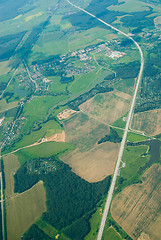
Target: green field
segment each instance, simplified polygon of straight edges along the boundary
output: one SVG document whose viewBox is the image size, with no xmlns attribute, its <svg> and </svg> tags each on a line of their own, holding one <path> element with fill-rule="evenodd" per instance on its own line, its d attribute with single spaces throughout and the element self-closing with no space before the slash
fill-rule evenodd
<svg viewBox="0 0 161 240">
<path fill-rule="evenodd" d="M 79 76 L 79 75 L 76 76 L 74 82 L 70 85 L 69 90 L 72 93 L 77 93 L 82 92 L 82 91 L 87 89 L 90 85 L 92 83 L 98 80 L 101 76 L 103 72 L 103 70 L 101 69 L 99 70 L 98 68 L 90 72 Z"/>
<path fill-rule="evenodd" d="M 35 45 L 33 49 L 32 48 L 32 53 L 30 55 L 30 61 L 33 61 L 39 59 L 43 59 L 51 55 L 58 55 L 67 54 L 69 50 L 68 48 L 68 44 L 67 39 L 63 39 L 65 38 L 55 41 L 41 43 L 43 44 L 41 46 Z M 43 35 L 42 36 L 43 38 Z"/>
<path fill-rule="evenodd" d="M 53 227 L 47 223 L 43 220 L 41 219 L 43 218 L 39 218 L 36 222 L 35 224 L 46 234 L 50 237 L 53 238 L 57 235 L 57 230 Z"/>
<path fill-rule="evenodd" d="M 117 120 L 111 125 L 118 127 L 119 127 L 124 129 L 126 125 L 126 119 L 128 115 L 128 111 L 126 114 Z"/>
<path fill-rule="evenodd" d="M 32 131 L 29 135 L 25 135 L 19 142 L 15 144 L 14 149 L 17 149 L 26 146 L 30 145 L 36 142 L 45 136 L 48 137 L 49 137 L 55 134 L 55 133 L 59 133 L 62 132 L 63 128 L 55 121 L 53 120 L 51 120 L 46 123 L 43 124 L 40 130 L 34 131 Z"/>
<path fill-rule="evenodd" d="M 85 48 L 85 47 L 99 43 L 103 41 L 108 41 L 113 39 L 117 39 L 117 34 L 111 34 L 111 31 L 101 28 L 95 27 L 90 29 L 79 33 L 75 33 L 69 37 L 69 45 L 70 51 L 74 51 L 76 50 Z"/>
<path fill-rule="evenodd" d="M 24 5 L 23 8 L 23 14 L 19 14 L 19 11 L 17 11 L 17 16 L 16 16 L 5 21 L 0 22 L 0 35 L 2 36 L 10 34 L 14 34 L 19 32 L 32 30 L 33 28 L 34 27 L 38 25 L 47 19 L 48 13 L 47 15 L 48 5 L 52 6 L 50 7 L 55 7 L 57 3 L 57 0 L 46 0 L 45 2 L 41 0 L 39 0 L 34 3 L 34 7 L 33 9 L 32 3 Z M 38 13 L 43 12 L 42 16 Z M 33 21 L 30 20 L 33 19 Z M 25 21 L 28 20 L 30 21 Z"/>
<path fill-rule="evenodd" d="M 108 7 L 109 10 L 113 11 L 128 12 L 126 13 L 132 12 L 147 11 L 149 10 L 148 5 L 147 7 L 146 3 L 136 0 L 126 0 L 124 1 L 120 1 L 118 2 L 123 4 L 117 5 L 116 5 Z"/>
<path fill-rule="evenodd" d="M 47 78 L 50 80 L 52 80 L 52 82 L 49 87 L 49 91 L 53 93 L 58 93 L 56 94 L 64 93 L 66 91 L 66 87 L 69 85 L 65 83 L 63 84 L 60 83 L 60 77 L 58 76 L 51 76 Z"/>
<path fill-rule="evenodd" d="M 120 186 L 124 188 L 124 185 L 129 185 L 133 183 L 133 181 L 137 182 L 140 178 L 138 174 L 139 169 L 145 165 L 149 160 L 149 155 L 146 155 L 148 148 L 147 146 L 127 146 L 124 151 L 123 158 L 123 162 L 127 163 L 126 164 L 125 168 L 122 168 L 121 170 L 120 177 L 123 178 L 124 181 L 122 185 Z"/>
<path fill-rule="evenodd" d="M 41 158 L 49 157 L 55 155 L 61 154 L 71 150 L 74 150 L 74 148 L 71 144 L 67 143 L 51 142 L 46 142 L 48 143 L 43 143 L 39 145 L 24 149 L 20 150 L 21 151 L 16 152 L 16 154 L 21 165 L 25 164 L 24 163 L 32 158 L 36 158 L 43 157 Z"/>
<path fill-rule="evenodd" d="M 136 142 L 146 140 L 148 139 L 148 137 L 138 134 L 130 132 L 129 132 L 127 136 L 127 140 L 131 142 Z"/>
<path fill-rule="evenodd" d="M 92 216 L 89 222 L 90 222 L 90 227 L 91 229 L 87 236 L 86 235 L 85 240 L 95 240 L 97 236 L 99 227 L 100 225 L 102 215 L 100 214 L 101 212 L 99 207 L 97 210 Z"/>
<path fill-rule="evenodd" d="M 118 82 L 114 84 L 115 89 L 119 91 L 127 93 L 132 96 L 133 94 L 134 87 L 135 81 L 134 79 L 125 79 L 121 80 Z"/>
<path fill-rule="evenodd" d="M 31 100 L 33 101 L 31 101 L 25 106 L 22 114 L 27 120 L 27 122 L 23 130 L 25 132 L 30 130 L 34 122 L 41 121 L 45 117 L 48 112 L 49 108 L 56 106 L 58 103 L 68 97 L 64 96 L 49 96 L 43 97 L 43 96 L 41 97 L 36 97 Z"/>
<path fill-rule="evenodd" d="M 17 100 L 16 102 L 13 102 L 7 103 L 5 99 L 1 99 L 3 100 L 0 100 L 0 112 L 4 112 L 10 109 L 15 108 L 18 104 Z"/>
<path fill-rule="evenodd" d="M 122 240 L 122 238 L 118 232 L 117 233 L 116 229 L 111 226 L 112 227 L 106 228 L 108 227 L 105 227 L 103 235 L 103 240 Z"/>
<path fill-rule="evenodd" d="M 11 67 L 9 65 L 9 61 L 2 61 L 4 62 L 0 62 L 0 80 L 1 80 L 2 75 L 7 74 L 11 69 Z"/>
</svg>

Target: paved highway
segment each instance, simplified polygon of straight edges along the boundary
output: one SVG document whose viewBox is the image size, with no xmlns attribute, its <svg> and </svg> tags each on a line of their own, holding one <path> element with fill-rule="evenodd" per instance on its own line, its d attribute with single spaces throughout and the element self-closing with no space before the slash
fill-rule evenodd
<svg viewBox="0 0 161 240">
<path fill-rule="evenodd" d="M 113 194 L 120 166 L 123 154 L 129 128 L 132 117 L 135 104 L 136 100 L 137 93 L 138 89 L 141 79 L 143 71 L 144 65 L 144 58 L 142 50 L 138 43 L 131 37 L 130 36 L 111 25 L 102 20 L 94 15 L 70 2 L 71 1 L 67 0 L 68 3 L 78 9 L 82 11 L 96 19 L 112 29 L 120 33 L 129 39 L 132 40 L 138 49 L 140 53 L 141 62 L 140 69 L 137 81 L 135 88 L 134 93 L 127 120 L 125 129 L 119 152 L 118 157 L 115 168 L 111 184 L 108 194 L 106 202 L 105 207 L 102 218 L 101 223 L 98 234 L 97 239 L 97 240 L 101 240 L 102 238 L 103 233 L 105 225 L 105 224 L 109 210 L 112 199 Z"/>
</svg>

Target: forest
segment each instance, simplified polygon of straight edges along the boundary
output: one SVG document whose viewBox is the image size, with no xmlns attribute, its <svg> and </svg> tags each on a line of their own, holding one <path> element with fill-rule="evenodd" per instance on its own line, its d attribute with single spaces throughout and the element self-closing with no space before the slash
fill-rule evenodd
<svg viewBox="0 0 161 240">
<path fill-rule="evenodd" d="M 55 168 L 45 172 L 41 169 L 46 165 L 40 164 L 35 164 L 40 162 L 40 159 L 36 159 L 26 162 L 17 172 L 14 176 L 15 180 L 15 192 L 22 192 L 30 188 L 40 180 L 44 182 L 45 190 L 46 188 L 47 204 L 47 211 L 43 215 L 43 219 L 57 229 L 60 230 L 70 225 L 72 225 L 64 231 L 70 236 L 74 235 L 73 239 L 76 239 L 76 235 L 80 236 L 80 232 L 82 232 L 82 240 L 85 233 L 86 233 L 90 230 L 89 225 L 87 213 L 89 213 L 96 208 L 97 204 L 108 191 L 110 183 L 111 177 L 106 177 L 103 181 L 95 183 L 90 183 L 84 180 L 71 171 L 70 167 L 62 162 L 55 156 L 48 158 L 41 159 L 41 162 L 44 161 L 50 163 L 50 168 L 53 162 Z M 31 171 L 31 166 L 34 161 L 34 171 Z M 79 228 L 75 227 L 79 225 Z"/>
</svg>

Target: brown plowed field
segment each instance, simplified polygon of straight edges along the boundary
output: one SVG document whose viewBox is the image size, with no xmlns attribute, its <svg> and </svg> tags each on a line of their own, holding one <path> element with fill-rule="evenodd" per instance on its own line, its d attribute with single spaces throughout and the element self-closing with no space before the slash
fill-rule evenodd
<svg viewBox="0 0 161 240">
<path fill-rule="evenodd" d="M 125 114 L 128 110 L 130 105 L 131 97 L 131 96 L 125 93 L 121 92 L 115 90 L 115 91 L 108 93 L 99 94 L 96 96 L 87 101 L 80 106 L 80 109 L 109 124 L 113 123 L 114 122 Z"/>
<path fill-rule="evenodd" d="M 142 178 L 143 182 L 142 184 L 136 184 L 131 186 L 124 189 L 121 193 L 117 194 L 112 203 L 111 208 L 111 213 L 116 222 L 134 239 L 138 239 L 139 237 L 146 236 L 146 239 L 155 240 L 160 240 L 161 238 L 161 196 L 161 165 L 154 165 L 145 172 Z"/>
<path fill-rule="evenodd" d="M 99 181 L 103 179 L 107 176 L 113 173 L 113 171 L 119 148 L 119 144 L 108 142 L 100 144 L 97 144 L 98 140 L 99 140 L 107 134 L 109 133 L 109 127 L 101 123 L 95 119 L 91 118 L 86 115 L 82 113 L 78 113 L 72 117 L 64 122 L 64 126 L 66 135 L 66 141 L 74 145 L 76 148 L 75 150 L 62 156 L 61 155 L 61 160 L 70 165 L 73 171 L 81 177 L 90 182 L 95 182 Z"/>
<path fill-rule="evenodd" d="M 161 109 L 155 109 L 157 110 L 152 110 L 144 112 L 142 112 L 135 114 L 134 115 L 132 123 L 132 128 L 137 130 L 142 131 L 148 134 L 152 135 L 156 135 L 160 133 L 161 133 Z"/>
</svg>

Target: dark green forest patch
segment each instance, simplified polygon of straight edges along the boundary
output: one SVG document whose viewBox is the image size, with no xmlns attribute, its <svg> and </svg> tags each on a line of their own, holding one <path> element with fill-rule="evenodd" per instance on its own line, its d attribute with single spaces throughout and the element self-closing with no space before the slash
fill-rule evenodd
<svg viewBox="0 0 161 240">
<path fill-rule="evenodd" d="M 40 180 L 44 182 L 45 190 L 46 188 L 47 206 L 47 211 L 43 215 L 43 219 L 54 227 L 59 230 L 70 225 L 69 230 L 66 229 L 66 232 L 70 231 L 70 235 L 75 234 L 72 236 L 79 236 L 81 231 L 85 233 L 90 230 L 88 226 L 88 218 L 86 214 L 91 211 L 95 208 L 97 204 L 108 191 L 111 177 L 106 177 L 103 181 L 95 183 L 90 183 L 84 180 L 71 171 L 71 168 L 67 165 L 58 160 L 56 157 L 51 157 L 49 158 L 33 159 L 25 163 L 17 172 L 14 176 L 15 178 L 15 192 L 22 192 L 30 188 Z M 76 226 L 79 222 L 79 227 L 76 232 Z M 78 239 L 74 237 L 73 239 Z M 72 234 L 71 229 L 73 232 Z"/>
<path fill-rule="evenodd" d="M 122 139 L 118 134 L 113 128 L 110 128 L 110 133 L 111 134 L 107 135 L 99 140 L 98 143 L 99 144 L 109 141 L 110 142 L 118 143 L 121 142 Z"/>
</svg>

